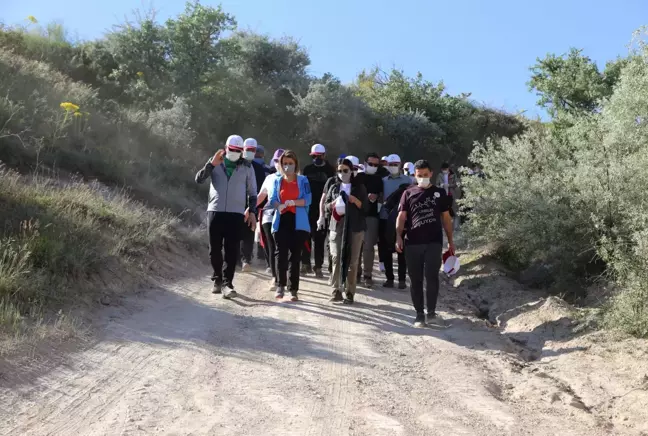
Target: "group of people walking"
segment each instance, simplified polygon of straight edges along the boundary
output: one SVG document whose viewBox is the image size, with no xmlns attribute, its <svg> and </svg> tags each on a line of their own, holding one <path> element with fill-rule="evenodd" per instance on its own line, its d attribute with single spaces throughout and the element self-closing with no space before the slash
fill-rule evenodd
<svg viewBox="0 0 648 436">
<path fill-rule="evenodd" d="M 381 156 L 369 152 L 362 163 L 356 156 L 340 156 L 333 166 L 328 160 L 323 144 L 312 145 L 310 156 L 313 161 L 302 167 L 295 151 L 276 149 L 269 165 L 264 162 L 264 149 L 255 139 L 233 135 L 228 138 L 224 149 L 217 152 L 196 175 L 196 183 L 211 180 L 208 210 L 210 257 L 213 270 L 213 292 L 229 299 L 236 296 L 233 281 L 236 265 L 240 261 L 243 271 L 251 269 L 255 230 L 263 250 L 259 252 L 266 261 L 275 299 L 297 301 L 300 288 L 300 275 L 311 274 L 323 279 L 324 260 L 327 250 L 331 301 L 353 304 L 359 280 L 367 289 L 374 286 L 376 247 L 380 269 L 386 277 L 382 287 L 407 289 L 406 276 L 409 272 L 411 297 L 416 311 L 415 326 L 422 326 L 435 320 L 444 231 L 450 253 L 455 251 L 453 236 L 454 201 L 457 197 L 457 177 L 447 164 L 443 164 L 441 173 L 434 180 L 432 166 L 425 160 L 403 163 L 398 155 Z M 427 296 L 427 320 L 424 304 Z M 398 265 L 394 272 L 394 256 Z"/>
</svg>

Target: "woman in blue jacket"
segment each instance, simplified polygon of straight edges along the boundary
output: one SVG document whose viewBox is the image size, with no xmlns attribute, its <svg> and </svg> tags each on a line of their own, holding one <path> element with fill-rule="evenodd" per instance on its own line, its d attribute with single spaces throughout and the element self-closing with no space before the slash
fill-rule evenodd
<svg viewBox="0 0 648 436">
<path fill-rule="evenodd" d="M 276 209 L 272 224 L 272 232 L 276 247 L 275 259 L 276 263 L 277 282 L 275 298 L 283 300 L 286 286 L 291 294 L 291 301 L 298 301 L 299 278 L 302 249 L 310 234 L 310 228 L 308 211 L 312 198 L 309 182 L 305 176 L 298 175 L 299 169 L 298 159 L 294 151 L 286 150 L 280 159 L 281 177 L 276 178 L 270 200 L 271 205 Z M 290 271 L 288 282 L 288 269 Z"/>
</svg>

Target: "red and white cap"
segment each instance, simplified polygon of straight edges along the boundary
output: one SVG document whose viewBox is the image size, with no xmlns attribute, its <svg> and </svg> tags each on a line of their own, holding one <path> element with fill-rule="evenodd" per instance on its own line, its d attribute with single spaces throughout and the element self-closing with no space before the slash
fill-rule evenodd
<svg viewBox="0 0 648 436">
<path fill-rule="evenodd" d="M 237 151 L 243 151 L 243 142 L 244 142 L 242 137 L 238 135 L 230 135 L 227 139 L 226 144 L 226 148 L 230 150 Z"/>
<path fill-rule="evenodd" d="M 388 156 L 382 156 L 381 161 L 382 163 L 382 161 L 386 161 L 388 160 Z"/>
<path fill-rule="evenodd" d="M 450 276 L 455 275 L 458 271 L 460 267 L 460 263 L 459 258 L 449 250 L 444 253 L 442 257 L 443 263 L 443 269 L 446 274 Z"/>
<path fill-rule="evenodd" d="M 388 164 L 399 163 L 400 165 L 401 161 L 401 158 L 396 154 L 389 154 L 391 155 L 387 156 L 387 160 Z"/>
<path fill-rule="evenodd" d="M 243 144 L 244 149 L 247 150 L 252 149 L 256 150 L 258 146 L 256 139 L 252 138 L 246 138 Z"/>
<path fill-rule="evenodd" d="M 321 144 L 316 144 L 312 146 L 311 149 L 310 155 L 313 156 L 320 156 L 325 154 L 326 152 L 325 147 Z"/>
</svg>

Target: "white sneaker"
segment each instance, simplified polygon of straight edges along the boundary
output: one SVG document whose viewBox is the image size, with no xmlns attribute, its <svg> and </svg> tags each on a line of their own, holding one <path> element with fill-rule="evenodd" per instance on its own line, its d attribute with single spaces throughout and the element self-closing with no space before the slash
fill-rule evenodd
<svg viewBox="0 0 648 436">
<path fill-rule="evenodd" d="M 228 285 L 223 287 L 223 291 L 222 298 L 226 299 L 230 299 L 237 296 L 237 293 L 231 285 Z"/>
<path fill-rule="evenodd" d="M 251 269 L 251 265 L 248 263 L 243 263 L 242 268 L 242 272 L 249 272 Z"/>
<path fill-rule="evenodd" d="M 379 268 L 380 272 L 384 273 L 385 271 L 384 263 L 382 262 L 379 263 Z"/>
<path fill-rule="evenodd" d="M 272 274 L 272 270 L 269 266 L 267 269 L 266 267 L 266 271 L 265 269 L 266 274 Z"/>
</svg>

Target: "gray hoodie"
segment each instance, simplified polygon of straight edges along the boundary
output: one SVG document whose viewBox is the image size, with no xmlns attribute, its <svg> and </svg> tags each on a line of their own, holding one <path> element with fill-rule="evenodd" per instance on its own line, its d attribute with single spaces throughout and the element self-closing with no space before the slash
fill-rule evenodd
<svg viewBox="0 0 648 436">
<path fill-rule="evenodd" d="M 211 182 L 209 196 L 209 201 L 207 211 L 220 212 L 227 212 L 244 214 L 247 205 L 249 205 L 250 212 L 256 215 L 257 190 L 255 174 L 253 168 L 249 165 L 238 164 L 232 174 L 228 179 L 224 163 L 215 168 L 210 161 L 196 174 L 195 181 L 200 184 L 204 182 L 207 178 L 211 178 Z"/>
</svg>

